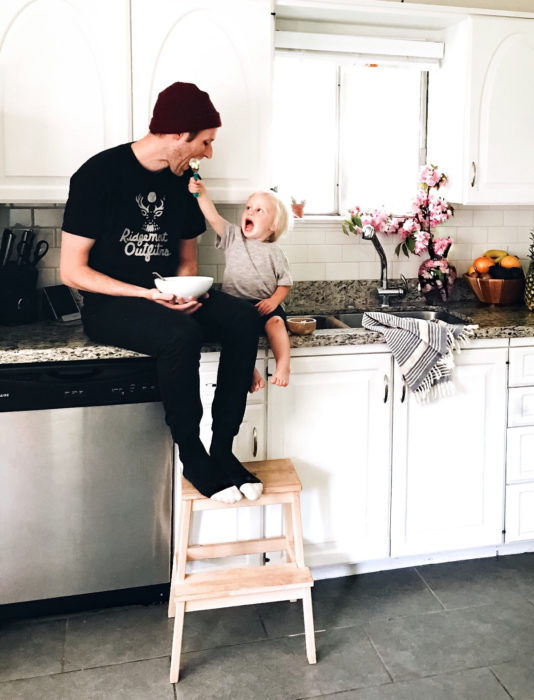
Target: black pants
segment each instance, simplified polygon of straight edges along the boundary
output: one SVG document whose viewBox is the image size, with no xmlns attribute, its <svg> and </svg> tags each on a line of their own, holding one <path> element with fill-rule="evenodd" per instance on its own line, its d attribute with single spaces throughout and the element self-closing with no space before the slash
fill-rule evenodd
<svg viewBox="0 0 534 700">
<path fill-rule="evenodd" d="M 213 431 L 222 436 L 232 437 L 237 434 L 244 414 L 247 394 L 250 387 L 257 351 L 259 324 L 257 310 L 247 302 L 217 291 L 211 290 L 208 299 L 202 300 L 202 307 L 191 315 L 164 307 L 149 300 L 126 297 L 104 297 L 84 309 L 82 316 L 85 331 L 89 338 L 99 343 L 117 346 L 152 356 L 156 359 L 160 390 L 167 422 L 174 440 L 178 445 L 199 434 L 199 425 L 202 415 L 199 381 L 199 366 L 201 345 L 207 341 L 220 341 L 221 350 L 216 389 L 212 407 Z"/>
</svg>

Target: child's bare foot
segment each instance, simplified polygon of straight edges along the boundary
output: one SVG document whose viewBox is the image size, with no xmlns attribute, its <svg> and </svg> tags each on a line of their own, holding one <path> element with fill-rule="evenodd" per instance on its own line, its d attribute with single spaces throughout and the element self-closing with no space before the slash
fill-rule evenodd
<svg viewBox="0 0 534 700">
<path fill-rule="evenodd" d="M 286 387 L 289 382 L 289 377 L 290 373 L 289 368 L 277 366 L 275 372 L 269 381 L 275 385 Z"/>
<path fill-rule="evenodd" d="M 253 393 L 265 387 L 265 382 L 261 375 L 255 366 L 249 393 Z"/>
</svg>

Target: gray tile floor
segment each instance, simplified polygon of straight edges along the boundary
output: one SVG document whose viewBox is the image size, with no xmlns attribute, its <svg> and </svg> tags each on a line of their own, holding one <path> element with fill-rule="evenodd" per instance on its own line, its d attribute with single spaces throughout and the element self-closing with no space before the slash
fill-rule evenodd
<svg viewBox="0 0 534 700">
<path fill-rule="evenodd" d="M 280 603 L 186 614 L 181 679 L 174 688 L 168 681 L 172 624 L 163 605 L 115 608 L 61 617 L 11 623 L 0 628 L 0 700 L 87 700 L 230 699 L 234 700 L 327 698 L 350 700 L 534 700 L 534 554 L 434 565 L 318 581 L 313 590 L 318 663 L 312 667 L 306 663 L 301 604 Z"/>
</svg>

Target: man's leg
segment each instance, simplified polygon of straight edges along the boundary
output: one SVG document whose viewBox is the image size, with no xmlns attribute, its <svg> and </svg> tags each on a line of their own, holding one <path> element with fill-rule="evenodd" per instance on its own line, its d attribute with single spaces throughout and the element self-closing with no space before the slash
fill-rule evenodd
<svg viewBox="0 0 534 700">
<path fill-rule="evenodd" d="M 207 453 L 199 438 L 199 426 L 202 415 L 202 408 L 199 386 L 199 365 L 202 340 L 201 328 L 194 316 L 171 310 L 147 300 L 130 298 L 109 297 L 98 306 L 96 311 L 84 313 L 83 317 L 85 333 L 95 341 L 129 349 L 152 356 L 156 359 L 160 390 L 166 417 L 173 439 L 177 443 L 186 478 L 204 495 L 211 497 L 231 488 L 233 494 L 225 493 L 221 500 L 238 501 L 239 494 L 234 493 L 234 484 Z"/>
<path fill-rule="evenodd" d="M 232 452 L 232 442 L 240 427 L 246 406 L 246 399 L 251 383 L 256 359 L 260 324 L 258 312 L 249 302 L 218 292 L 210 292 L 210 300 L 198 311 L 198 319 L 208 335 L 215 337 L 221 342 L 221 353 L 218 371 L 216 390 L 212 407 L 213 431 L 210 454 L 225 474 L 229 474 L 233 484 L 241 490 L 247 498 L 258 498 L 263 488 L 260 481 L 246 470 Z"/>
</svg>

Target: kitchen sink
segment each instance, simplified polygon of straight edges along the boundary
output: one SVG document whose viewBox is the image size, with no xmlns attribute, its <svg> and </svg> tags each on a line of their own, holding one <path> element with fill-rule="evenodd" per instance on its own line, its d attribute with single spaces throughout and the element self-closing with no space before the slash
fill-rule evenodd
<svg viewBox="0 0 534 700">
<path fill-rule="evenodd" d="M 317 329 L 348 328 L 362 328 L 362 320 L 365 312 L 352 312 L 333 315 L 315 316 L 317 323 Z M 407 317 L 426 320 L 441 320 L 451 324 L 465 324 L 466 321 L 446 311 L 438 310 L 408 310 L 404 311 L 384 311 L 396 317 Z"/>
</svg>

